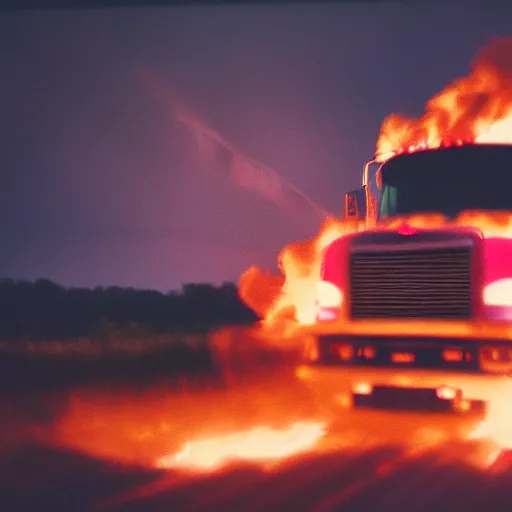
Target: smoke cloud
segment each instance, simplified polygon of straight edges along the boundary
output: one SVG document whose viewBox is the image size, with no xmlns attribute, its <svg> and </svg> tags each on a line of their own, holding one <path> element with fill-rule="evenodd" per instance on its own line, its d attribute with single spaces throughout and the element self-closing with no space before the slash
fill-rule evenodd
<svg viewBox="0 0 512 512">
<path fill-rule="evenodd" d="M 187 106 L 185 102 L 173 88 L 159 80 L 154 74 L 146 71 L 142 75 L 144 85 L 154 93 L 158 94 L 168 105 L 174 121 L 185 127 L 194 139 L 198 158 L 205 167 L 215 169 L 223 176 L 238 186 L 278 206 L 292 216 L 296 217 L 299 212 L 303 215 L 305 211 L 309 210 L 321 219 L 333 216 L 312 200 L 308 195 L 288 181 L 273 169 L 259 161 L 248 156 L 226 139 L 217 131 L 210 126 Z"/>
</svg>

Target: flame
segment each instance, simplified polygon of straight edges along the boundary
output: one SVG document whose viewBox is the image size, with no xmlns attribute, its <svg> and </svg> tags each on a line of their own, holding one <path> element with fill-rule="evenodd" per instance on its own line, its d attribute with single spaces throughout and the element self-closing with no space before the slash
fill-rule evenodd
<svg viewBox="0 0 512 512">
<path fill-rule="evenodd" d="M 358 231 L 361 226 L 352 220 L 340 220 L 329 218 L 324 221 L 318 235 L 313 239 L 288 245 L 281 251 L 278 260 L 282 276 L 272 276 L 265 273 L 256 267 L 252 267 L 241 276 L 239 286 L 241 298 L 258 313 L 263 317 L 262 326 L 267 329 L 285 332 L 297 322 L 303 325 L 314 324 L 316 311 L 315 302 L 320 275 L 322 254 L 325 248 L 339 237 Z"/>
<path fill-rule="evenodd" d="M 427 102 L 424 114 L 417 119 L 397 114 L 392 114 L 386 118 L 381 128 L 377 143 L 377 159 L 382 162 L 397 153 L 438 147 L 448 144 L 461 144 L 469 142 L 484 143 L 512 143 L 512 61 L 510 57 L 512 46 L 512 37 L 495 38 L 479 52 L 473 62 L 469 74 L 454 81 Z"/>
<path fill-rule="evenodd" d="M 476 428 L 470 435 L 470 439 L 486 439 L 498 446 L 500 450 L 508 450 L 512 449 L 512 411 L 510 411 L 510 402 L 512 398 L 512 380 L 507 379 L 499 386 L 499 390 L 489 403 L 486 417 Z"/>
<path fill-rule="evenodd" d="M 276 462 L 292 455 L 314 450 L 316 444 L 324 435 L 327 420 L 318 413 L 316 404 L 309 401 L 307 393 L 285 378 L 275 377 L 256 384 L 219 390 L 209 389 L 194 392 L 188 391 L 177 394 L 165 386 L 158 385 L 144 391 L 126 389 L 86 389 L 73 391 L 69 397 L 66 412 L 53 425 L 45 442 L 58 446 L 79 451 L 101 459 L 156 468 L 172 468 L 197 472 L 220 469 L 233 460 L 245 460 L 255 463 L 271 461 Z"/>
<path fill-rule="evenodd" d="M 255 427 L 248 431 L 236 432 L 222 436 L 187 442 L 178 453 L 159 458 L 156 463 L 157 468 L 173 469 L 178 468 L 186 469 L 213 470 L 221 467 L 234 460 L 254 461 L 258 462 L 283 459 L 312 448 L 325 434 L 325 424 L 318 422 L 296 422 L 284 430 L 273 429 L 265 426 Z"/>
</svg>

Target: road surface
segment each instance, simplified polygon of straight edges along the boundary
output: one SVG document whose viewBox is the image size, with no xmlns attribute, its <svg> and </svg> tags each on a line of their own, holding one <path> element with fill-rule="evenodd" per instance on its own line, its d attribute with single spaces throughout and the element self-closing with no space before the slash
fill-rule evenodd
<svg viewBox="0 0 512 512">
<path fill-rule="evenodd" d="M 54 396 L 5 397 L 1 404 L 4 420 L 0 459 L 0 508 L 1 512 L 20 511 L 202 511 L 265 512 L 286 510 L 320 512 L 333 510 L 354 511 L 441 511 L 512 510 L 512 461 L 506 451 L 485 440 L 473 440 L 466 438 L 477 420 L 461 420 L 442 415 L 371 412 L 328 417 L 322 438 L 312 447 L 275 461 L 222 463 L 210 469 L 160 469 L 151 462 L 168 452 L 176 452 L 188 437 L 216 435 L 215 426 L 224 413 L 224 430 L 249 428 L 253 423 L 277 422 L 276 416 L 287 416 L 286 421 L 296 421 L 299 413 L 312 418 L 311 410 L 289 408 L 289 395 L 269 392 L 257 409 L 248 399 L 255 399 L 254 391 L 241 394 L 247 398 L 210 398 L 203 403 L 198 399 L 170 402 L 164 393 L 131 392 L 127 393 L 86 390 L 78 394 Z M 281 408 L 274 402 L 281 400 Z"/>
</svg>

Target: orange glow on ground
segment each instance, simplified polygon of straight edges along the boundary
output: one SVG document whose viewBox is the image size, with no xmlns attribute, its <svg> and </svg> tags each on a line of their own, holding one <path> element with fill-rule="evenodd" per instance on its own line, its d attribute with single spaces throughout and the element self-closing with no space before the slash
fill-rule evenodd
<svg viewBox="0 0 512 512">
<path fill-rule="evenodd" d="M 85 390 L 73 393 L 68 402 L 67 411 L 53 426 L 49 442 L 55 445 L 80 451 L 97 458 L 158 468 L 190 469 L 199 472 L 218 468 L 237 460 L 257 462 L 278 461 L 293 455 L 313 450 L 317 441 L 323 437 L 326 419 L 298 386 L 284 384 L 275 378 L 258 384 L 226 390 L 192 391 L 178 395 L 160 387 L 142 392 L 122 390 Z"/>
<path fill-rule="evenodd" d="M 508 450 L 512 450 L 512 412 L 510 405 L 512 398 L 512 380 L 508 379 L 508 382 L 504 382 L 503 388 L 489 404 L 488 412 L 484 421 L 482 421 L 470 435 L 470 439 L 486 439 L 494 443 L 501 449 Z"/>
<path fill-rule="evenodd" d="M 413 453 L 435 445 L 449 442 L 450 438 L 462 440 L 475 430 L 474 422 L 470 427 L 456 418 L 445 418 L 427 414 L 400 415 L 399 421 L 394 413 L 367 411 L 348 413 L 324 397 L 313 397 L 295 382 L 280 382 L 266 380 L 258 384 L 222 392 L 206 391 L 188 392 L 179 397 L 159 387 L 144 391 L 91 389 L 74 392 L 69 399 L 67 410 L 46 432 L 46 437 L 40 441 L 59 447 L 75 450 L 93 457 L 115 462 L 196 474 L 225 470 L 236 463 L 251 463 L 268 470 L 279 469 L 286 461 L 344 449 L 371 449 L 378 446 L 401 445 Z"/>
<path fill-rule="evenodd" d="M 326 425 L 321 422 L 295 422 L 290 427 L 283 429 L 275 429 L 264 426 L 254 427 L 247 431 L 240 431 L 217 437 L 189 441 L 177 453 L 159 458 L 156 463 L 157 467 L 166 469 L 215 470 L 231 462 L 239 460 L 254 462 L 278 461 L 311 450 L 326 433 Z"/>
</svg>

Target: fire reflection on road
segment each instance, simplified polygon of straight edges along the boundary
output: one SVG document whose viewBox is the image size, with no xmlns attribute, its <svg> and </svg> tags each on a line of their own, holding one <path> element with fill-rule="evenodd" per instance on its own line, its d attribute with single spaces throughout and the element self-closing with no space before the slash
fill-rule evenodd
<svg viewBox="0 0 512 512">
<path fill-rule="evenodd" d="M 198 473 L 220 469 L 238 461 L 244 461 L 268 467 L 290 458 L 302 457 L 309 453 L 329 452 L 346 449 L 366 449 L 379 446 L 404 445 L 411 454 L 433 447 L 469 439 L 477 426 L 476 422 L 445 415 L 396 413 L 392 412 L 328 410 L 295 384 L 276 378 L 269 382 L 224 390 L 197 391 L 178 395 L 163 386 L 141 391 L 122 389 L 85 389 L 71 393 L 66 411 L 47 429 L 45 441 L 55 446 L 75 450 L 97 458 L 161 469 L 185 470 Z M 479 454 L 478 464 L 485 465 L 489 459 L 490 447 L 485 455 Z"/>
<path fill-rule="evenodd" d="M 422 462 L 441 468 L 454 464 L 488 475 L 510 471 L 511 457 L 497 444 L 475 439 L 475 421 L 439 414 L 369 411 L 328 410 L 294 383 L 277 377 L 260 383 L 220 390 L 199 391 L 176 394 L 163 384 L 143 390 L 90 388 L 71 392 L 55 410 L 55 417 L 42 428 L 32 428 L 33 439 L 59 449 L 65 449 L 119 466 L 132 465 L 142 466 L 155 475 L 151 481 L 101 500 L 101 507 L 110 508 L 129 502 L 138 503 L 174 492 L 180 493 L 197 485 L 214 484 L 217 478 L 240 478 L 248 483 L 240 486 L 250 492 L 254 481 L 275 490 L 264 496 L 257 496 L 254 503 L 275 499 L 297 490 L 298 480 L 294 480 L 294 490 L 279 482 L 297 470 L 299 480 L 311 481 L 311 473 L 300 468 L 317 467 L 315 478 L 354 460 L 363 461 L 374 456 L 379 460 L 368 472 L 354 480 L 354 484 L 321 498 L 319 511 L 329 506 L 333 500 L 344 500 L 359 493 L 363 487 L 379 485 L 409 466 L 421 466 Z M 208 495 L 208 500 L 239 499 L 232 485 Z M 40 403 L 55 402 L 56 398 L 40 397 Z M 205 498 L 196 495 L 198 509 Z M 392 450 L 392 455 L 382 455 L 383 451 Z M 25 423 L 30 426 L 30 418 L 26 415 Z"/>
<path fill-rule="evenodd" d="M 259 460 L 266 461 L 292 455 L 313 448 L 324 435 L 326 426 L 325 419 L 319 416 L 314 405 L 300 390 L 285 386 L 276 381 L 240 388 L 187 393 L 178 395 L 163 387 L 137 392 L 126 390 L 83 390 L 72 394 L 65 414 L 54 424 L 50 441 L 58 446 L 70 448 L 102 458 L 157 467 L 170 466 L 183 467 L 188 460 L 191 468 L 214 468 L 231 459 Z"/>
</svg>

